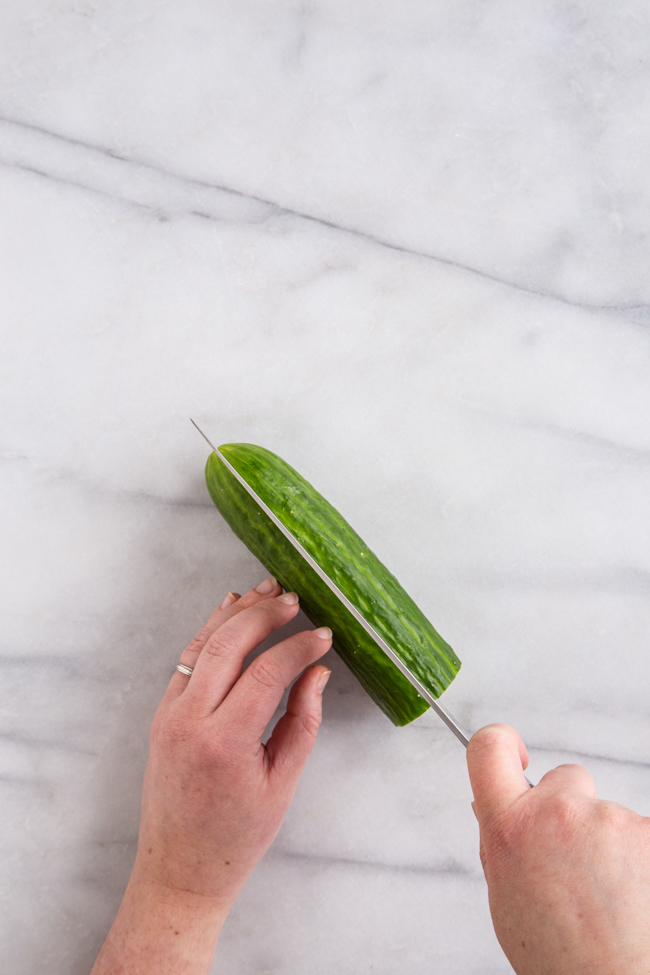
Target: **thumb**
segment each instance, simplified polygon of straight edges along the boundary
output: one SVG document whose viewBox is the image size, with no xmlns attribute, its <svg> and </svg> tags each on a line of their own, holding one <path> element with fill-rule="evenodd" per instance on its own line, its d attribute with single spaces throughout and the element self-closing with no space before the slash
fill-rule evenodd
<svg viewBox="0 0 650 975">
<path fill-rule="evenodd" d="M 480 861 L 485 875 L 486 869 L 486 862 L 485 848 L 483 840 L 483 835 L 479 830 L 479 836 L 480 840 L 479 847 L 479 851 Z M 476 808 L 476 804 L 474 800 L 471 804 L 472 809 L 476 818 L 478 819 Z"/>
<path fill-rule="evenodd" d="M 475 802 L 475 810 L 480 824 L 501 814 L 521 796 L 530 792 L 530 787 L 524 775 L 524 770 L 528 764 L 528 757 L 524 743 L 514 728 L 501 724 L 492 724 L 478 731 L 469 742 L 467 750 L 468 769 Z"/>
</svg>

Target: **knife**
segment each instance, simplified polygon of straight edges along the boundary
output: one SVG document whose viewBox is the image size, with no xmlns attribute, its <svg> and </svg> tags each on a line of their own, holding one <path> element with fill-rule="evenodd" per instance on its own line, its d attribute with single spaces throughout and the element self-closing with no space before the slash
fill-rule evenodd
<svg viewBox="0 0 650 975">
<path fill-rule="evenodd" d="M 381 649 L 389 658 L 465 747 L 469 744 L 469 736 L 452 716 L 427 689 L 409 669 L 395 652 L 377 632 L 287 528 L 221 452 L 210 441 L 192 418 L 192 423 L 214 452 L 270 519 L 289 541 L 300 555 L 320 577 Z"/>
</svg>

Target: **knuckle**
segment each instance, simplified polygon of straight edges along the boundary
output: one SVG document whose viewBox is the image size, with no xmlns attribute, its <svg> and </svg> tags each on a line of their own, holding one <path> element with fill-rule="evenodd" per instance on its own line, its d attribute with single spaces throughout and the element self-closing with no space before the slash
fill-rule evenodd
<svg viewBox="0 0 650 975">
<path fill-rule="evenodd" d="M 317 659 L 330 649 L 329 643 L 314 635 L 312 630 L 307 630 L 296 634 L 287 641 L 285 645 L 290 647 L 298 665 L 302 667 Z"/>
<path fill-rule="evenodd" d="M 570 794 L 563 792 L 558 792 L 548 797 L 545 805 L 547 813 L 560 821 L 568 820 L 573 817 L 575 810 L 575 797 Z"/>
<path fill-rule="evenodd" d="M 202 651 L 212 656 L 231 658 L 241 656 L 245 651 L 242 639 L 237 632 L 231 629 L 225 629 L 216 632 L 212 635 L 205 645 Z"/>
<path fill-rule="evenodd" d="M 265 625 L 271 628 L 277 628 L 283 615 L 283 606 L 275 599 L 270 598 L 257 603 L 252 607 L 251 611 L 257 615 L 264 621 Z"/>
<path fill-rule="evenodd" d="M 202 633 L 198 633 L 190 642 L 181 656 L 181 662 L 183 661 L 183 657 L 187 654 L 192 654 L 190 655 L 199 654 L 205 642 Z"/>
<path fill-rule="evenodd" d="M 614 837 L 624 833 L 628 826 L 629 815 L 627 810 L 615 804 L 604 801 L 599 803 L 596 807 L 599 831 L 604 831 Z"/>
<path fill-rule="evenodd" d="M 242 595 L 235 603 L 231 604 L 231 607 L 240 611 L 255 605 L 256 601 L 259 599 L 259 595 L 256 590 L 250 590 Z"/>
<path fill-rule="evenodd" d="M 564 763 L 557 766 L 556 769 L 566 770 L 571 772 L 575 771 L 581 773 L 585 773 L 586 771 L 583 766 L 576 763 Z"/>
<path fill-rule="evenodd" d="M 321 722 L 321 715 L 310 711 L 301 714 L 299 720 L 302 727 L 308 736 L 315 739 L 318 733 Z"/>
<path fill-rule="evenodd" d="M 280 666 L 273 658 L 263 654 L 252 663 L 249 668 L 250 676 L 260 685 L 266 688 L 275 688 L 280 685 L 284 686 L 284 678 Z"/>
<path fill-rule="evenodd" d="M 293 615 L 298 608 L 299 604 L 289 604 L 281 602 L 276 598 L 268 598 L 256 604 L 255 611 L 263 615 L 273 627 L 279 627 L 286 619 L 288 614 Z"/>
<path fill-rule="evenodd" d="M 309 630 L 304 633 L 304 641 L 306 647 L 313 656 L 314 650 L 320 656 L 329 650 L 331 646 L 331 642 L 315 635 L 314 630 Z"/>
<path fill-rule="evenodd" d="M 472 738 L 470 744 L 475 748 L 490 750 L 497 748 L 505 743 L 510 743 L 512 740 L 512 731 L 508 726 L 501 724 L 493 724 L 485 727 L 476 732 Z"/>
<path fill-rule="evenodd" d="M 585 809 L 583 800 L 574 795 L 563 792 L 558 792 L 548 797 L 544 804 L 544 819 L 550 836 L 565 838 L 574 834 L 584 822 L 585 816 Z"/>
</svg>

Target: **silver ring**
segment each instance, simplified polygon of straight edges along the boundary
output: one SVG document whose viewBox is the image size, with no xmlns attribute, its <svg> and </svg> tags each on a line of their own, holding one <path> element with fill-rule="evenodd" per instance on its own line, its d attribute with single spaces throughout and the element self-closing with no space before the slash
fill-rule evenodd
<svg viewBox="0 0 650 975">
<path fill-rule="evenodd" d="M 177 664 L 175 669 L 186 676 L 191 677 L 193 673 L 193 668 L 185 665 L 181 663 Z"/>
</svg>

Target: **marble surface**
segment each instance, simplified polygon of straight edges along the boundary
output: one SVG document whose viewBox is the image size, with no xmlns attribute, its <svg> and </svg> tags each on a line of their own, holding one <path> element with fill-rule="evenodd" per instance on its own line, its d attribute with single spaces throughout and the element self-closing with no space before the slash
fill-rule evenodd
<svg viewBox="0 0 650 975">
<path fill-rule="evenodd" d="M 6 0 L 0 7 L 0 226 L 3 323 L 1 477 L 3 535 L 0 742 L 2 957 L 6 975 L 81 975 L 89 970 L 121 897 L 134 852 L 148 725 L 180 650 L 228 589 L 245 590 L 264 574 L 213 509 L 203 484 L 205 446 L 187 421 L 193 415 L 215 439 L 257 442 L 283 455 L 337 505 L 457 649 L 464 668 L 443 699 L 469 729 L 497 719 L 515 724 L 529 745 L 533 780 L 558 762 L 579 761 L 591 768 L 601 794 L 650 814 L 649 642 L 650 498 L 650 69 L 647 57 L 650 16 L 643 0 L 538 5 L 462 0 L 221 2 Z M 462 748 L 432 714 L 395 730 L 335 657 L 319 741 L 283 829 L 228 920 L 213 969 L 231 975 L 398 975 L 411 970 L 449 975 L 499 975 L 510 970 L 492 933 Z"/>
</svg>

